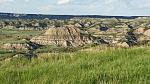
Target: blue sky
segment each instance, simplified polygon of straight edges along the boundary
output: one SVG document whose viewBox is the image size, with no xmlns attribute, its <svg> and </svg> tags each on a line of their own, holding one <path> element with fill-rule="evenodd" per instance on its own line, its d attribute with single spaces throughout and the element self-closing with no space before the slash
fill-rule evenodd
<svg viewBox="0 0 150 84">
<path fill-rule="evenodd" d="M 150 17 L 150 0 L 0 0 L 0 12 L 5 12 L 22 13 L 32 13 L 49 14 L 66 15 L 122 15 L 126 16 L 137 15 L 149 15 Z"/>
</svg>

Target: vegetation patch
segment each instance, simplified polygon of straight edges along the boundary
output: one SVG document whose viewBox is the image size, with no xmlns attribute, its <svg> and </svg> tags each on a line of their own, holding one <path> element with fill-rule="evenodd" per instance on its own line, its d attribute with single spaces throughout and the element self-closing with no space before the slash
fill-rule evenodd
<svg viewBox="0 0 150 84">
<path fill-rule="evenodd" d="M 44 83 L 58 83 L 81 84 L 93 84 L 91 83 L 98 84 L 102 83 L 109 84 L 125 84 L 130 83 L 134 84 L 141 83 L 150 83 L 149 79 L 150 77 L 148 74 L 150 74 L 149 69 L 150 68 L 149 63 L 150 62 L 148 59 L 150 58 L 149 54 L 149 49 L 147 48 L 140 48 L 134 47 L 136 48 L 124 49 L 115 49 L 111 48 L 104 51 L 95 53 L 96 52 L 88 52 L 80 51 L 69 53 L 62 53 L 56 54 L 58 53 L 51 54 L 47 53 L 39 55 L 42 56 L 46 56 L 47 54 L 47 60 L 42 60 L 43 58 L 36 59 L 32 59 L 32 61 L 31 61 L 24 59 L 16 59 L 9 62 L 8 63 L 2 62 L 1 63 L 0 70 L 1 68 L 0 75 L 0 79 L 1 83 L 7 84 L 11 83 L 12 84 L 20 83 L 24 84 L 29 83 L 35 83 L 39 84 Z"/>
</svg>

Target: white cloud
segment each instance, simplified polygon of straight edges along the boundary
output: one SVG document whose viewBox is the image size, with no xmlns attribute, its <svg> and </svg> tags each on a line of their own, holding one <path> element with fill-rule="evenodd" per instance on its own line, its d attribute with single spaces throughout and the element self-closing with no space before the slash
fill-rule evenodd
<svg viewBox="0 0 150 84">
<path fill-rule="evenodd" d="M 150 8 L 150 3 L 147 3 L 142 6 L 144 8 Z"/>
<path fill-rule="evenodd" d="M 140 8 L 150 8 L 150 3 L 147 3 L 142 5 L 141 4 Z"/>
<path fill-rule="evenodd" d="M 45 13 L 50 12 L 52 8 L 52 6 L 48 5 L 49 6 L 45 6 L 38 8 L 37 8 L 40 12 Z"/>
<path fill-rule="evenodd" d="M 134 9 L 140 9 L 138 10 L 145 9 L 150 9 L 150 2 L 147 0 L 142 0 L 144 1 L 138 0 L 136 1 L 132 0 L 131 5 Z"/>
<path fill-rule="evenodd" d="M 119 0 L 105 0 L 105 4 L 108 4 L 113 3 Z"/>
<path fill-rule="evenodd" d="M 24 0 L 25 2 L 29 2 L 31 0 Z"/>
<path fill-rule="evenodd" d="M 15 1 L 13 0 L 0 0 L 0 3 L 9 2 Z"/>
<path fill-rule="evenodd" d="M 58 0 L 57 4 L 62 5 L 70 3 L 70 0 Z"/>
<path fill-rule="evenodd" d="M 5 2 L 11 2 L 15 0 L 0 0 L 0 1 Z"/>
<path fill-rule="evenodd" d="M 0 0 L 0 4 L 1 6 L 14 1 L 15 0 Z"/>
</svg>

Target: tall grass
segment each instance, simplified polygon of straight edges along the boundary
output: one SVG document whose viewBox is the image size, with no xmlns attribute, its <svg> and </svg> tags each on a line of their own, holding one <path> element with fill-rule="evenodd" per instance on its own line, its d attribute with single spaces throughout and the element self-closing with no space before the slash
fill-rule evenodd
<svg viewBox="0 0 150 84">
<path fill-rule="evenodd" d="M 150 82 L 150 53 L 148 48 L 140 48 L 120 49 L 111 48 L 106 50 L 100 51 L 81 51 L 70 53 L 50 53 L 40 54 L 38 59 L 34 59 L 31 61 L 26 60 L 28 59 L 13 59 L 12 61 L 8 62 L 0 62 L 0 83 L 3 84 L 149 84 Z"/>
</svg>

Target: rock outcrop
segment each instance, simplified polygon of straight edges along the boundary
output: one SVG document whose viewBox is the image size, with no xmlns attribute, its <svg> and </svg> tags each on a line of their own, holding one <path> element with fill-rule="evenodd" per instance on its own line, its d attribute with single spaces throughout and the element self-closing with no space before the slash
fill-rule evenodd
<svg viewBox="0 0 150 84">
<path fill-rule="evenodd" d="M 15 44 L 8 43 L 1 45 L 0 49 L 1 48 L 3 49 L 7 49 L 14 50 L 12 49 L 25 50 L 32 49 L 32 47 L 28 44 Z"/>
<path fill-rule="evenodd" d="M 0 44 L 0 49 L 4 49 L 13 50 L 25 50 L 25 51 L 29 50 L 33 50 L 38 48 L 40 46 L 36 44 L 31 42 L 27 42 L 25 43 L 10 43 Z"/>
<path fill-rule="evenodd" d="M 118 46 L 127 47 L 137 45 L 146 44 L 150 43 L 150 28 L 149 30 L 145 30 L 145 28 L 144 28 L 138 27 L 140 28 L 132 28 L 134 29 L 128 28 L 110 28 L 105 31 L 103 31 L 100 29 L 89 29 L 89 32 L 94 36 L 96 40 L 94 42 L 98 44 L 108 44 L 114 46 Z"/>
<path fill-rule="evenodd" d="M 139 34 L 143 34 L 145 30 L 145 28 L 137 28 L 134 32 L 134 33 Z"/>
<path fill-rule="evenodd" d="M 34 37 L 31 39 L 31 43 L 32 42 L 43 45 L 54 45 L 66 47 L 71 46 L 75 47 L 90 43 L 93 41 L 87 36 L 89 35 L 85 36 L 87 35 L 82 35 L 80 29 L 74 26 L 70 25 L 66 25 L 62 27 L 50 28 L 46 31 L 43 35 Z"/>
<path fill-rule="evenodd" d="M 146 30 L 143 34 L 147 36 L 150 36 L 150 29 Z"/>
<path fill-rule="evenodd" d="M 89 32 L 92 33 L 93 37 L 95 37 L 96 41 L 95 39 L 96 42 L 94 43 L 100 44 L 104 44 L 102 43 L 112 45 L 122 42 L 126 39 L 126 35 L 128 31 L 128 29 L 126 28 L 117 28 L 119 29 L 113 28 L 109 28 L 108 30 L 104 31 L 97 29 L 90 29 Z"/>
<path fill-rule="evenodd" d="M 62 27 L 53 28 L 49 28 L 43 35 L 39 36 L 37 36 L 31 39 L 31 43 L 32 42 L 43 45 L 56 45 L 66 47 L 71 46 L 75 47 L 90 43 L 94 43 L 99 45 L 102 44 L 107 44 L 113 46 L 118 46 L 127 47 L 137 45 L 139 45 L 143 43 L 150 43 L 150 30 L 145 30 L 145 28 L 140 28 L 142 27 L 136 28 L 106 28 L 108 29 L 102 28 L 89 28 L 86 32 L 83 30 L 81 31 L 77 26 L 77 25 L 74 26 L 70 25 L 66 25 Z"/>
<path fill-rule="evenodd" d="M 122 42 L 121 44 L 121 42 L 116 45 L 119 47 L 127 48 L 130 47 L 126 42 Z"/>
</svg>

